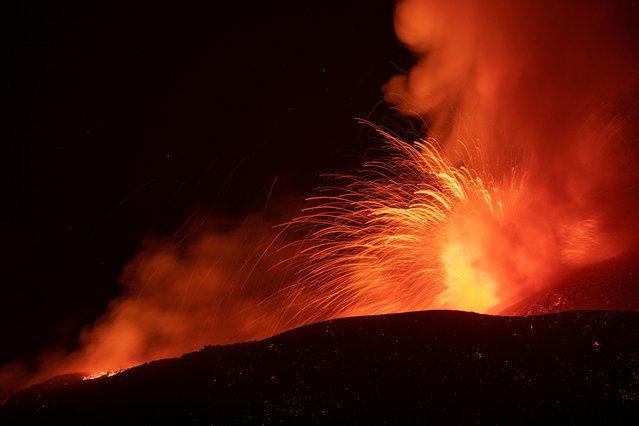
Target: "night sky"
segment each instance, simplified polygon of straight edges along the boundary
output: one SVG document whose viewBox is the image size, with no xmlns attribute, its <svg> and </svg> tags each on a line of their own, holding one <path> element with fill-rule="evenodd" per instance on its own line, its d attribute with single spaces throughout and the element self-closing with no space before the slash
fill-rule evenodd
<svg viewBox="0 0 639 426">
<path fill-rule="evenodd" d="M 119 290 L 118 277 L 146 234 L 171 235 L 182 226 L 193 211 L 201 211 L 239 221 L 247 213 L 263 208 L 267 198 L 300 201 L 322 182 L 320 174 L 352 170 L 382 144 L 369 128 L 357 123 L 354 118 L 366 118 L 390 128 L 402 120 L 382 99 L 381 87 L 392 75 L 409 68 L 413 58 L 397 43 L 392 26 L 393 0 L 351 0 L 328 2 L 203 2 L 196 4 L 161 5 L 156 2 L 83 2 L 80 6 L 51 1 L 41 5 L 23 3 L 5 12 L 9 46 L 3 90 L 8 107 L 3 138 L 2 278 L 0 363 L 32 357 L 44 348 L 73 349 L 82 328 L 96 319 Z"/>
</svg>

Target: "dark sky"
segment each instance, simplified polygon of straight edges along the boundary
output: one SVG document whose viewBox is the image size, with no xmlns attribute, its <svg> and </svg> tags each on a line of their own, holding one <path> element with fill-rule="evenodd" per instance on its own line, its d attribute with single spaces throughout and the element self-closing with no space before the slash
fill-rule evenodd
<svg viewBox="0 0 639 426">
<path fill-rule="evenodd" d="M 411 58 L 395 39 L 392 26 L 393 0 L 343 0 L 337 1 L 217 2 L 159 4 L 155 2 L 84 2 L 79 6 L 54 1 L 39 5 L 27 1 L 4 12 L 9 48 L 3 90 L 9 108 L 3 133 L 2 294 L 0 298 L 1 362 L 31 356 L 41 348 L 58 345 L 72 347 L 82 326 L 96 319 L 119 289 L 118 276 L 147 233 L 174 233 L 193 209 L 208 210 L 213 214 L 238 218 L 262 205 L 275 178 L 274 197 L 301 199 L 320 183 L 319 174 L 348 170 L 361 162 L 368 149 L 379 145 L 368 129 L 354 121 L 359 116 L 390 127 L 399 119 L 382 100 L 381 85 L 392 75 L 410 66 Z"/>
</svg>

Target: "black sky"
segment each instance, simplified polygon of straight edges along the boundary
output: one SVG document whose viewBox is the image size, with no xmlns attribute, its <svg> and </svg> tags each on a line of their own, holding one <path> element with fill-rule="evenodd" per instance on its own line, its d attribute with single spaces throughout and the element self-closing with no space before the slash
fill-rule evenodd
<svg viewBox="0 0 639 426">
<path fill-rule="evenodd" d="M 213 214 L 237 218 L 262 205 L 276 177 L 273 197 L 300 199 L 319 184 L 318 174 L 346 170 L 360 163 L 367 149 L 377 146 L 369 130 L 354 121 L 356 117 L 369 118 L 380 124 L 392 125 L 393 113 L 382 101 L 381 85 L 394 73 L 409 66 L 412 60 L 395 39 L 392 26 L 393 0 L 351 0 L 326 2 L 178 2 L 168 6 L 152 2 L 83 2 L 80 6 L 56 2 L 20 4 L 7 10 L 9 50 L 3 89 L 9 110 L 4 131 L 2 227 L 3 234 L 0 362 L 27 357 L 50 345 L 73 346 L 82 326 L 92 323 L 119 289 L 118 280 L 122 268 L 135 253 L 142 238 L 149 233 L 169 234 L 176 231 L 194 209 L 205 209 Z"/>
</svg>

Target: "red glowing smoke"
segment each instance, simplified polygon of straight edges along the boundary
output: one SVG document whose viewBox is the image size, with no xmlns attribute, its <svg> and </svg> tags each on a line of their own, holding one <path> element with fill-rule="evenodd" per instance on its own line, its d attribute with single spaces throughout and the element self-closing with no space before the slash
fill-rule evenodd
<svg viewBox="0 0 639 426">
<path fill-rule="evenodd" d="M 518 190 L 518 201 L 501 226 L 486 239 L 483 248 L 495 275 L 520 287 L 514 291 L 518 296 L 545 284 L 561 271 L 613 257 L 636 246 L 638 198 L 634 195 L 638 180 L 636 139 L 637 127 L 638 50 L 634 26 L 628 16 L 636 16 L 636 7 L 628 2 L 525 1 L 505 2 L 403 0 L 398 2 L 395 21 L 398 37 L 417 56 L 417 63 L 407 74 L 393 77 L 385 87 L 385 98 L 405 113 L 425 117 L 432 137 L 445 144 L 444 156 L 499 182 L 511 181 L 515 174 L 526 181 Z"/>
</svg>

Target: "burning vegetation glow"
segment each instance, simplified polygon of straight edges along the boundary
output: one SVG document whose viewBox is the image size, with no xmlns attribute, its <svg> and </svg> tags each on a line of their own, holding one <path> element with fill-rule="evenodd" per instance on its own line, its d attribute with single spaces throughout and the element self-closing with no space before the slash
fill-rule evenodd
<svg viewBox="0 0 639 426">
<path fill-rule="evenodd" d="M 603 2 L 547 1 L 480 2 L 471 0 L 399 0 L 394 23 L 400 41 L 417 56 L 413 69 L 394 77 L 384 86 L 385 100 L 405 114 L 422 119 L 425 137 L 410 142 L 377 128 L 386 143 L 386 156 L 370 162 L 352 176 L 334 176 L 335 185 L 318 190 L 300 216 L 275 229 L 251 216 L 236 230 L 221 232 L 216 228 L 188 230 L 189 240 L 149 239 L 122 275 L 125 291 L 112 302 L 106 315 L 83 335 L 84 349 L 46 370 L 46 374 L 75 370 L 111 370 L 189 351 L 208 343 L 227 343 L 260 338 L 303 324 L 340 317 L 435 309 L 455 309 L 495 313 L 550 285 L 567 272 L 635 249 L 637 232 L 637 195 L 636 136 L 637 50 L 628 25 L 623 23 L 623 8 Z"/>
</svg>

